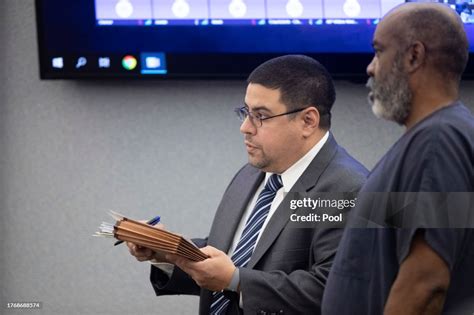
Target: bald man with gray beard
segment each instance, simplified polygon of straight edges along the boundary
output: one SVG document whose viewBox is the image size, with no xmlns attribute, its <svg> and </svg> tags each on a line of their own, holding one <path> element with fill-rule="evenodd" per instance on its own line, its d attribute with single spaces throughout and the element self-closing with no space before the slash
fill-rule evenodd
<svg viewBox="0 0 474 315">
<path fill-rule="evenodd" d="M 397 7 L 387 14 L 377 27 L 373 42 L 375 55 L 367 70 L 369 77 L 369 101 L 376 116 L 395 122 L 405 127 L 405 133 L 375 166 L 361 190 L 349 226 L 345 231 L 329 276 L 323 299 L 322 315 L 437 314 L 474 314 L 474 223 L 467 221 L 462 228 L 451 226 L 447 220 L 453 211 L 465 210 L 468 218 L 474 219 L 472 192 L 474 188 L 474 116 L 459 100 L 459 83 L 468 59 L 468 43 L 461 20 L 453 10 L 441 4 L 429 3 L 406 3 Z M 395 193 L 423 193 L 436 199 L 443 193 L 456 193 L 470 198 L 464 209 L 448 206 L 445 213 L 440 213 L 436 203 L 424 203 L 423 207 L 397 208 L 396 199 L 385 198 L 385 203 L 378 203 L 364 197 L 379 192 L 387 195 Z"/>
</svg>

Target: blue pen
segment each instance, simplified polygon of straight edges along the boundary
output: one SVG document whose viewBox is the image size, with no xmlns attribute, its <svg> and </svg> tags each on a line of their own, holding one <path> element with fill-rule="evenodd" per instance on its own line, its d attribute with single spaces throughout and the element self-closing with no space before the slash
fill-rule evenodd
<svg viewBox="0 0 474 315">
<path fill-rule="evenodd" d="M 148 224 L 154 226 L 160 222 L 160 216 L 157 216 L 147 221 L 146 224 Z M 120 240 L 118 241 L 113 245 L 116 246 L 120 244 L 124 242 Z"/>
</svg>

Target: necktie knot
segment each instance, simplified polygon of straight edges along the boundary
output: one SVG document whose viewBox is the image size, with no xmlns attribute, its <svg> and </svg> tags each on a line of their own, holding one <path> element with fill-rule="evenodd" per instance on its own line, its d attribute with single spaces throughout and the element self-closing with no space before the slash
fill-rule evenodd
<svg viewBox="0 0 474 315">
<path fill-rule="evenodd" d="M 276 174 L 272 174 L 269 178 L 265 186 L 265 189 L 274 192 L 278 191 L 283 185 L 282 180 L 280 175 Z"/>
</svg>

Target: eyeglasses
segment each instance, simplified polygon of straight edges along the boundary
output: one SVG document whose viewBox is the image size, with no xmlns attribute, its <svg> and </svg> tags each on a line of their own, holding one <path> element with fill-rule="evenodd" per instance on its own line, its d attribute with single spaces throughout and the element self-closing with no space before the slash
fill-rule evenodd
<svg viewBox="0 0 474 315">
<path fill-rule="evenodd" d="M 237 115 L 240 121 L 242 122 L 247 118 L 249 118 L 252 125 L 258 128 L 262 126 L 263 125 L 263 121 L 273 118 L 291 114 L 296 113 L 302 111 L 308 107 L 298 109 L 287 112 L 280 114 L 269 116 L 268 117 L 264 115 L 259 113 L 255 113 L 251 112 L 248 108 L 244 106 L 244 107 L 235 108 L 234 111 Z"/>
</svg>

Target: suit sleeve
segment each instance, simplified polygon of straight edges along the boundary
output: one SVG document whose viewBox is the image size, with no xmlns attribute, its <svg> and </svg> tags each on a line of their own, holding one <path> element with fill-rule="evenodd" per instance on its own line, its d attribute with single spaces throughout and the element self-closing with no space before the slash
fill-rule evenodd
<svg viewBox="0 0 474 315">
<path fill-rule="evenodd" d="M 155 291 L 156 295 L 173 295 L 177 294 L 200 295 L 201 291 L 200 287 L 195 282 L 195 281 L 179 268 L 175 267 L 170 277 L 168 277 L 166 273 L 160 269 L 152 265 L 150 275 L 150 281 Z M 203 239 L 191 239 L 199 249 L 208 245 L 208 237 Z M 226 189 L 225 195 L 238 175 L 248 166 L 244 165 L 236 174 Z"/>
<path fill-rule="evenodd" d="M 174 267 L 173 273 L 170 278 L 164 271 L 152 265 L 150 275 L 150 280 L 156 295 L 173 295 L 177 294 L 196 295 L 200 295 L 200 288 L 191 277 L 184 272 L 178 267 Z M 192 241 L 200 248 L 207 246 L 207 238 L 205 239 L 193 239 Z"/>
<path fill-rule="evenodd" d="M 335 256 L 336 250 L 343 231 L 342 229 L 321 229 L 314 234 L 311 251 L 311 256 L 309 260 L 315 262 L 306 270 L 296 270 L 288 274 L 282 271 L 263 271 L 244 268 L 240 268 L 240 285 L 243 302 L 244 313 L 249 314 L 254 314 L 263 311 L 268 313 L 297 314 L 321 314 L 321 304 L 323 292 L 330 269 Z"/>
</svg>

